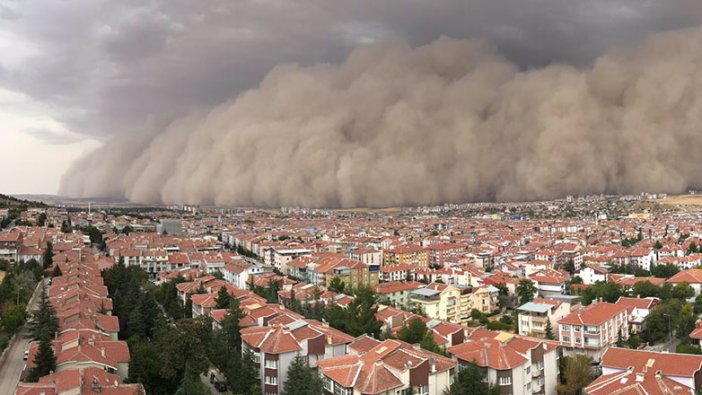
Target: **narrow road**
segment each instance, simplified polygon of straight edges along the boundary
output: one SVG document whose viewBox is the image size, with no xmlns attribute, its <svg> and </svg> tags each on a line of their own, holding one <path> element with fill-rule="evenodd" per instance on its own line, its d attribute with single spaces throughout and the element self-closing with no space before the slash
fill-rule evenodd
<svg viewBox="0 0 702 395">
<path fill-rule="evenodd" d="M 0 394 L 7 395 L 15 393 L 20 377 L 25 365 L 25 361 L 23 360 L 24 352 L 28 347 L 29 341 L 29 331 L 28 326 L 26 323 L 8 347 L 7 351 L 0 363 Z M 34 311 L 38 305 L 38 297 L 41 287 L 41 280 L 29 302 L 29 311 Z"/>
</svg>

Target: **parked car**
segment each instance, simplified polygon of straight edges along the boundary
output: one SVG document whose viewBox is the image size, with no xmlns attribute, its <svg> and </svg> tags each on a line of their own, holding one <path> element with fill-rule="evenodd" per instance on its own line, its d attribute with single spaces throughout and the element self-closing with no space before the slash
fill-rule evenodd
<svg viewBox="0 0 702 395">
<path fill-rule="evenodd" d="M 24 361 L 27 361 L 28 360 L 29 352 L 28 350 L 25 350 L 23 358 Z"/>
<path fill-rule="evenodd" d="M 226 392 L 227 390 L 227 388 L 226 383 L 219 381 L 215 381 L 214 384 L 215 389 L 219 391 L 220 392 Z"/>
</svg>

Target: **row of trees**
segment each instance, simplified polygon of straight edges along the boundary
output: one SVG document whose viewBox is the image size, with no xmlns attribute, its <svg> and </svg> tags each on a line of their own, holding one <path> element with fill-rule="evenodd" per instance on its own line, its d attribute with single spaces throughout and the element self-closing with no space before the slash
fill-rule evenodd
<svg viewBox="0 0 702 395">
<path fill-rule="evenodd" d="M 56 357 L 52 345 L 52 341 L 59 329 L 59 322 L 54 308 L 48 299 L 46 290 L 43 286 L 40 296 L 39 305 L 38 309 L 34 312 L 29 326 L 32 339 L 39 342 L 38 350 L 33 360 L 35 366 L 30 370 L 26 380 L 30 382 L 36 382 L 39 378 L 49 374 L 56 370 Z"/>
<path fill-rule="evenodd" d="M 42 276 L 42 267 L 37 261 L 32 259 L 26 262 L 22 262 L 15 264 L 10 264 L 8 261 L 0 260 L 0 271 L 3 275 L 0 281 L 0 352 L 7 346 L 11 337 L 23 326 L 27 319 L 26 306 L 36 286 L 37 282 L 41 280 Z"/>
<path fill-rule="evenodd" d="M 580 292 L 581 300 L 584 305 L 588 305 L 597 300 L 614 303 L 622 296 L 657 297 L 663 300 L 675 299 L 684 300 L 694 296 L 694 290 L 688 283 L 681 283 L 674 286 L 669 283 L 664 283 L 660 286 L 657 286 L 648 281 L 641 281 L 636 283 L 631 287 L 622 286 L 613 282 L 598 282 Z"/>
</svg>

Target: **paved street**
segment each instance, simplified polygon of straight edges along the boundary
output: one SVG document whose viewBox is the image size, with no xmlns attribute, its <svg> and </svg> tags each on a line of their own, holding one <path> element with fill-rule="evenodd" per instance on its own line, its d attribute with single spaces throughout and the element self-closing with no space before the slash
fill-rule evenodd
<svg viewBox="0 0 702 395">
<path fill-rule="evenodd" d="M 27 325 L 25 325 L 15 338 L 15 341 L 8 345 L 8 351 L 2 360 L 0 360 L 0 394 L 14 394 L 19 381 L 20 375 L 24 368 L 25 362 L 23 359 L 23 355 L 28 346 L 29 341 L 28 337 L 29 333 Z M 38 295 L 41 288 L 38 286 L 34 294 L 30 300 L 30 310 L 34 310 L 37 306 L 38 302 Z"/>
</svg>

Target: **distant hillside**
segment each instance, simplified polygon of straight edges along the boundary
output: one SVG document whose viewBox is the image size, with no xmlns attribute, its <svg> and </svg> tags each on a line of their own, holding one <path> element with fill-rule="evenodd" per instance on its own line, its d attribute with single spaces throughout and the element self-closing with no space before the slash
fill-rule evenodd
<svg viewBox="0 0 702 395">
<path fill-rule="evenodd" d="M 14 197 L 0 194 L 0 209 L 8 208 L 14 211 L 23 211 L 31 207 L 40 207 L 44 208 L 49 206 L 41 202 L 38 202 L 18 199 Z"/>
</svg>

